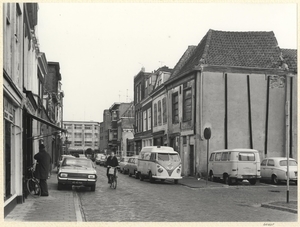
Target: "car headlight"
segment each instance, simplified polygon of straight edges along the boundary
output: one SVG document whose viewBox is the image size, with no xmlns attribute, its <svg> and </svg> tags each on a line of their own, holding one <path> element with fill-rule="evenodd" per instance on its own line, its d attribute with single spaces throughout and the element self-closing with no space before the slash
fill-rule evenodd
<svg viewBox="0 0 300 227">
<path fill-rule="evenodd" d="M 161 169 L 160 167 L 158 170 L 159 173 L 162 173 L 163 171 L 162 167 Z"/>
<path fill-rule="evenodd" d="M 181 173 L 179 172 L 181 171 L 179 167 L 177 170 L 177 173 Z"/>
<path fill-rule="evenodd" d="M 96 175 L 88 175 L 88 179 L 95 179 L 96 177 Z"/>
<path fill-rule="evenodd" d="M 60 173 L 60 177 L 68 177 L 68 174 L 66 173 Z"/>
</svg>

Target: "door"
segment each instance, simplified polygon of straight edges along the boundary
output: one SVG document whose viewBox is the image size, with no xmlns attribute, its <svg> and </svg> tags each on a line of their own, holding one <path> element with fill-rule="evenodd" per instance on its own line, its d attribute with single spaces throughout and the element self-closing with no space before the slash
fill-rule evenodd
<svg viewBox="0 0 300 227">
<path fill-rule="evenodd" d="M 195 172 L 194 171 L 195 167 L 194 166 L 194 145 L 190 145 L 190 150 L 189 154 L 190 153 L 189 157 L 190 171 L 190 175 L 193 176 L 194 176 Z"/>
</svg>

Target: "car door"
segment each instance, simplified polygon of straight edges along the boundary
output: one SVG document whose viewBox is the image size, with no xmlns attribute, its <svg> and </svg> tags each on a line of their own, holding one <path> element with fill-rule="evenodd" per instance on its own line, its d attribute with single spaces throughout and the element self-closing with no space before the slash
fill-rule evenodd
<svg viewBox="0 0 300 227">
<path fill-rule="evenodd" d="M 266 178 L 271 179 L 272 179 L 272 175 L 275 167 L 274 168 L 275 164 L 275 163 L 273 159 L 268 159 L 266 167 L 266 172 L 265 170 L 266 174 Z"/>
</svg>

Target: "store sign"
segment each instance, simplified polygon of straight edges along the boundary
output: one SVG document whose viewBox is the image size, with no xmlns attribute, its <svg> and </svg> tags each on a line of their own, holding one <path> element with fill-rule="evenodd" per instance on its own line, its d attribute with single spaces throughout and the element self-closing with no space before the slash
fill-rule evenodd
<svg viewBox="0 0 300 227">
<path fill-rule="evenodd" d="M 25 99 L 24 104 L 24 105 L 29 113 L 33 115 L 34 115 L 35 111 L 35 110 L 31 103 L 28 99 Z"/>
</svg>

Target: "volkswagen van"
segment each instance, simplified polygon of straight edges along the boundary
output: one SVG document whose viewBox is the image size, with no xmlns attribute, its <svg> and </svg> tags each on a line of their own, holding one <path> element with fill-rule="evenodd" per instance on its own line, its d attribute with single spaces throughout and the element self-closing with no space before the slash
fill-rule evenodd
<svg viewBox="0 0 300 227">
<path fill-rule="evenodd" d="M 251 185 L 256 184 L 257 180 L 261 178 L 260 167 L 260 162 L 259 151 L 252 149 L 227 149 L 221 150 L 211 152 L 210 155 L 208 166 L 209 179 L 212 181 L 216 181 L 216 179 L 223 179 L 224 183 L 230 185 L 239 181 L 248 180 Z"/>
<path fill-rule="evenodd" d="M 174 151 L 172 147 L 162 146 L 146 146 L 148 147 L 143 147 L 139 155 L 137 165 L 137 170 L 139 178 L 142 182 L 146 178 L 148 178 L 152 184 L 156 180 L 164 181 L 168 179 L 174 180 L 174 183 L 177 184 L 179 179 L 182 179 L 181 175 L 182 167 L 181 160 L 178 152 Z"/>
</svg>

